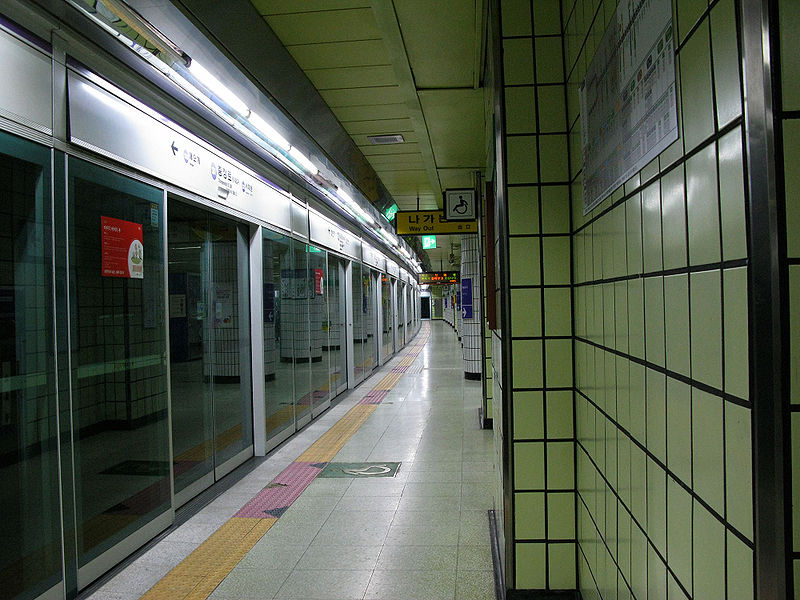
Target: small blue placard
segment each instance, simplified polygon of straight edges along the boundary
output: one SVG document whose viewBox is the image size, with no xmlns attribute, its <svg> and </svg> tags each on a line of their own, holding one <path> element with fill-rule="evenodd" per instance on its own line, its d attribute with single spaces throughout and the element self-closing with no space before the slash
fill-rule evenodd
<svg viewBox="0 0 800 600">
<path fill-rule="evenodd" d="M 473 319 L 473 301 L 472 278 L 461 278 L 461 296 L 462 318 L 465 319 Z"/>
</svg>

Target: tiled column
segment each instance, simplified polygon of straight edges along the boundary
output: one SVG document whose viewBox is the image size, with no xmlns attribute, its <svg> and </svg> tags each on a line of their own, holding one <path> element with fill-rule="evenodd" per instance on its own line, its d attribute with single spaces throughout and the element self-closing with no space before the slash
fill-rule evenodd
<svg viewBox="0 0 800 600">
<path fill-rule="evenodd" d="M 472 296 L 471 300 L 472 310 L 472 316 L 468 318 L 462 318 L 461 332 L 465 378 L 479 380 L 481 376 L 482 360 L 481 356 L 482 316 L 482 304 L 480 280 L 481 276 L 480 267 L 480 255 L 479 240 L 477 235 L 461 236 L 461 269 L 460 274 L 462 283 L 465 279 L 470 279 Z M 462 307 L 464 303 L 463 291 L 464 287 L 462 284 Z"/>
<path fill-rule="evenodd" d="M 571 298 L 571 252 L 569 166 L 560 3 L 556 1 L 506 1 L 501 1 L 502 93 L 505 109 L 503 145 L 505 158 L 501 196 L 498 232 L 508 231 L 498 242 L 507 262 L 508 280 L 501 282 L 501 295 L 509 295 L 503 340 L 507 352 L 499 358 L 496 344 L 494 354 L 495 378 L 504 375 L 507 388 L 502 390 L 508 478 L 505 487 L 506 585 L 517 590 L 559 590 L 576 588 L 575 499 Z"/>
</svg>

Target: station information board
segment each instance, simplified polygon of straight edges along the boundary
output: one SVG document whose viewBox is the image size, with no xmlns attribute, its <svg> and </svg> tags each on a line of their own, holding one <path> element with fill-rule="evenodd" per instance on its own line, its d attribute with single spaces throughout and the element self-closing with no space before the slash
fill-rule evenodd
<svg viewBox="0 0 800 600">
<path fill-rule="evenodd" d="M 419 274 L 419 283 L 422 285 L 445 285 L 458 283 L 460 273 L 457 271 L 449 271 L 447 272 L 424 272 Z"/>
</svg>

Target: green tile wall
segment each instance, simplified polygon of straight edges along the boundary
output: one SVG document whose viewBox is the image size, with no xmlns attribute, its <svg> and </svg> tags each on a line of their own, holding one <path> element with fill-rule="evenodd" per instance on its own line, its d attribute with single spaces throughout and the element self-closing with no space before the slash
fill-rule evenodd
<svg viewBox="0 0 800 600">
<path fill-rule="evenodd" d="M 575 347 L 578 587 L 584 598 L 752 598 L 753 547 L 747 313 L 747 258 L 740 74 L 735 16 L 739 0 L 676 0 L 675 5 L 680 139 L 584 218 L 581 203 L 581 163 L 573 157 L 570 172 L 572 194 Z M 567 64 L 569 140 L 580 149 L 580 121 L 576 92 L 616 3 L 585 0 L 565 0 L 562 6 Z"/>
<path fill-rule="evenodd" d="M 500 216 L 506 220 L 509 236 L 505 242 L 510 269 L 508 318 L 511 353 L 504 366 L 511 372 L 511 387 L 504 405 L 511 414 L 511 513 L 506 531 L 513 535 L 513 568 L 507 581 L 512 588 L 545 590 L 576 589 L 575 470 L 571 272 L 572 259 L 569 172 L 570 164 L 560 0 L 503 0 L 500 5 L 503 55 L 503 97 L 505 104 L 505 135 L 507 213 Z"/>
<path fill-rule="evenodd" d="M 782 94 L 780 98 L 783 164 L 782 172 L 785 195 L 786 235 L 786 277 L 788 286 L 789 318 L 789 392 L 791 463 L 791 490 L 790 517 L 792 532 L 790 540 L 793 558 L 794 597 L 800 597 L 800 367 L 800 274 L 800 178 L 797 167 L 800 156 L 800 74 L 800 58 L 796 51 L 796 36 L 800 22 L 800 4 L 790 0 L 781 0 L 779 4 L 780 40 L 780 75 Z M 726 286 L 740 286 L 741 282 L 735 277 L 724 282 Z M 738 381 L 733 385 L 745 385 L 747 381 Z M 741 512 L 742 507 L 737 507 L 737 512 Z"/>
</svg>

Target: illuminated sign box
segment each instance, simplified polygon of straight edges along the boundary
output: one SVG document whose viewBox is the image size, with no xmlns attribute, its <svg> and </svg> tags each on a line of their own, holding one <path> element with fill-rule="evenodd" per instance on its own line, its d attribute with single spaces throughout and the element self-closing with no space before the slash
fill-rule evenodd
<svg viewBox="0 0 800 600">
<path fill-rule="evenodd" d="M 467 221 L 446 221 L 443 210 L 434 210 L 432 211 L 400 211 L 396 213 L 396 232 L 400 235 L 425 235 L 436 234 L 440 235 L 451 234 L 471 234 L 478 233 L 477 220 Z"/>
<path fill-rule="evenodd" d="M 459 271 L 450 271 L 448 272 L 424 272 L 419 274 L 419 283 L 423 285 L 442 285 L 457 284 L 459 280 Z"/>
<path fill-rule="evenodd" d="M 422 237 L 422 245 L 423 249 L 437 249 L 437 241 L 435 235 L 426 235 Z"/>
</svg>

